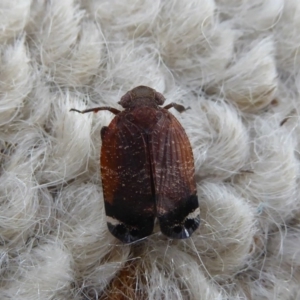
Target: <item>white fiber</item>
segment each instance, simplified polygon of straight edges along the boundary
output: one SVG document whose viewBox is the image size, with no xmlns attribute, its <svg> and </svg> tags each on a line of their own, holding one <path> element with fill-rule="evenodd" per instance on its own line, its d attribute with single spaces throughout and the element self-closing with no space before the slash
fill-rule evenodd
<svg viewBox="0 0 300 300">
<path fill-rule="evenodd" d="M 5 45 L 0 46 L 1 55 L 0 62 L 0 99 L 1 103 L 0 114 L 1 125 L 11 121 L 16 117 L 16 110 L 20 109 L 24 101 L 31 90 L 33 83 L 29 56 L 26 50 L 26 46 L 22 37 L 17 41 L 12 45 Z"/>
<path fill-rule="evenodd" d="M 121 299 L 220 300 L 224 299 L 279 300 L 300 299 L 299 285 L 300 279 L 300 170 L 299 166 L 300 136 L 300 50 L 300 2 L 296 0 L 193 0 L 189 1 L 87 0 L 29 0 L 15 1 L 1 0 L 0 6 L 0 299 L 44 300 Z M 139 85 L 151 86 L 166 97 L 166 104 L 176 102 L 190 108 L 182 113 L 170 109 L 185 129 L 192 145 L 201 221 L 200 228 L 187 240 L 171 240 L 162 234 L 157 223 L 153 234 L 138 243 L 125 245 L 111 235 L 107 229 L 99 160 L 101 146 L 100 129 L 109 124 L 114 115 L 108 111 L 86 114 L 70 112 L 71 107 L 80 110 L 100 106 L 108 106 L 122 110 L 118 102 L 125 92 Z"/>
<path fill-rule="evenodd" d="M 216 178 L 219 180 L 228 178 L 241 169 L 247 161 L 249 156 L 249 137 L 246 129 L 236 109 L 232 106 L 223 101 L 208 101 L 207 99 L 199 98 L 197 103 L 191 107 L 196 114 L 189 114 L 182 115 L 183 122 L 186 126 L 188 134 L 194 150 L 194 158 L 196 162 L 196 174 L 203 178 Z"/>
<path fill-rule="evenodd" d="M 5 44 L 8 41 L 12 41 L 17 35 L 22 35 L 25 27 L 30 18 L 30 12 L 32 1 L 30 0 L 19 1 L 17 0 L 2 0 L 0 6 L 0 23 L 1 33 L 0 40 L 1 44 Z"/>
<path fill-rule="evenodd" d="M 218 75 L 214 80 L 221 81 L 217 83 L 211 83 L 212 86 L 208 89 L 210 93 L 218 93 L 236 103 L 239 108 L 243 111 L 252 112 L 257 112 L 265 107 L 273 100 L 276 93 L 276 87 L 277 77 L 275 61 L 273 57 L 274 55 L 274 50 L 273 41 L 268 38 L 250 45 L 246 45 L 246 49 L 241 49 L 241 53 L 239 57 L 236 57 L 233 64 L 227 68 L 225 72 Z"/>
</svg>

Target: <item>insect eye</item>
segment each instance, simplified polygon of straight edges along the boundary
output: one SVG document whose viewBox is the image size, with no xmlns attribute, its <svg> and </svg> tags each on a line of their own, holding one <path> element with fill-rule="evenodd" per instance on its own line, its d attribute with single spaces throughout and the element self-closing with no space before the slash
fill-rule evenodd
<svg viewBox="0 0 300 300">
<path fill-rule="evenodd" d="M 160 93 L 159 92 L 155 92 L 155 98 L 156 102 L 158 105 L 162 105 L 165 101 L 165 97 Z"/>
</svg>

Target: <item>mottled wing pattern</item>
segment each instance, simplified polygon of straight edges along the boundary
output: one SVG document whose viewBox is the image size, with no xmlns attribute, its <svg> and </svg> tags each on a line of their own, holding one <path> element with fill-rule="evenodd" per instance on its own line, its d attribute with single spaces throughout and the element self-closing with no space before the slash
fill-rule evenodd
<svg viewBox="0 0 300 300">
<path fill-rule="evenodd" d="M 194 172 L 194 164 L 193 155 L 190 143 L 186 134 L 183 128 L 174 116 L 164 109 L 157 113 L 161 115 L 149 138 L 149 145 L 152 171 L 155 189 L 156 211 L 162 233 L 171 238 L 176 238 L 181 239 L 189 237 L 198 227 L 200 222 L 199 209 Z"/>
<path fill-rule="evenodd" d="M 151 170 L 147 145 L 143 133 L 138 127 L 128 120 L 126 112 L 122 112 L 114 118 L 108 127 L 104 127 L 101 132 L 102 139 L 101 160 L 101 173 L 108 228 L 113 235 L 125 243 L 129 243 L 143 238 L 151 234 L 154 226 L 155 212 L 155 202 L 153 194 L 153 184 L 151 184 Z"/>
</svg>

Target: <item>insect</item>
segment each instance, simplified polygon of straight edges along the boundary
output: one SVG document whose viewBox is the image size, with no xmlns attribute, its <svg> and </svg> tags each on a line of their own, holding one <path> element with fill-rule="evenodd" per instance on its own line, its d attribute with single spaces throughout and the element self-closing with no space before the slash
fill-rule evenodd
<svg viewBox="0 0 300 300">
<path fill-rule="evenodd" d="M 168 110 L 173 107 L 180 112 L 186 109 L 182 106 L 173 102 L 161 108 L 165 100 L 163 95 L 148 86 L 138 86 L 125 94 L 118 103 L 125 109 L 121 111 L 110 107 L 97 107 L 81 111 L 74 109 L 70 109 L 80 113 L 97 112 L 103 110 L 107 110 L 116 115 L 108 126 L 101 129 L 102 146 L 100 159 L 103 190 L 105 205 L 107 225 L 110 232 L 117 238 L 125 243 L 130 243 L 144 238 L 150 235 L 153 231 L 155 219 L 159 221 L 161 232 L 170 238 L 177 239 L 182 239 L 190 237 L 200 224 L 199 207 L 194 172 L 194 161 L 191 146 L 185 131 L 178 121 Z"/>
</svg>

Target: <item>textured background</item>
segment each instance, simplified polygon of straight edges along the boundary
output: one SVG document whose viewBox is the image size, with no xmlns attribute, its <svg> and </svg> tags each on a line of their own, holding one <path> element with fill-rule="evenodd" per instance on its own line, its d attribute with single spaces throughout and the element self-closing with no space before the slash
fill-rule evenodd
<svg viewBox="0 0 300 300">
<path fill-rule="evenodd" d="M 186 1 L 126 0 L 55 0 L 51 1 L 1 0 L 0 5 L 0 213 L 0 299 L 127 299 L 119 296 L 124 293 L 130 299 L 266 299 L 300 299 L 300 235 L 299 168 L 300 128 L 299 124 L 300 4 L 299 0 L 192 0 Z M 193 146 L 202 223 L 191 239 L 176 241 L 169 240 L 158 231 L 142 243 L 130 246 L 121 244 L 107 232 L 99 170 L 100 128 L 109 123 L 113 116 L 108 112 L 84 115 L 69 113 L 69 109 L 108 105 L 119 108 L 117 101 L 126 91 L 140 84 L 151 86 L 166 96 L 168 102 L 175 101 L 192 108 L 181 115 L 171 109 L 185 128 Z"/>
</svg>

